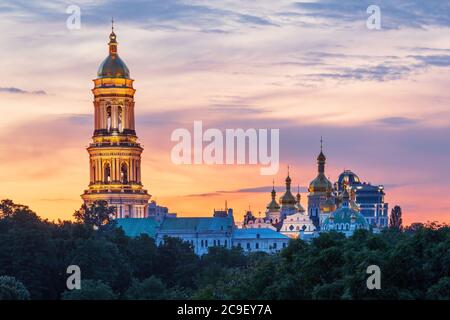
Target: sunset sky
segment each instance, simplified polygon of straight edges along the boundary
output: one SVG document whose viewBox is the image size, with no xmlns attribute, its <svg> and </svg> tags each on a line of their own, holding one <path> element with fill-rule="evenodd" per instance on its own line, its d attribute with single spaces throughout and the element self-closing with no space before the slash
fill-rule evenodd
<svg viewBox="0 0 450 320">
<path fill-rule="evenodd" d="M 135 82 L 136 116 L 137 133 L 144 148 L 142 180 L 154 200 L 182 216 L 209 216 L 214 208 L 222 208 L 226 199 L 239 221 L 250 204 L 254 213 L 263 212 L 268 202 L 273 178 L 281 197 L 288 164 L 295 189 L 300 185 L 303 207 L 307 207 L 306 188 L 317 172 L 316 160 L 322 135 L 327 159 L 326 173 L 333 182 L 343 169 L 351 169 L 364 181 L 384 185 L 390 207 L 399 204 L 403 209 L 405 223 L 450 220 L 450 2 L 437 0 L 383 1 L 348 0 L 289 1 L 285 0 L 238 1 L 234 0 L 215 1 L 211 0 L 50 1 L 1 0 L 0 5 L 0 66 L 2 73 L 0 80 L 0 197 L 28 205 L 41 216 L 50 219 L 71 219 L 73 212 L 81 206 L 80 195 L 89 183 L 88 154 L 85 149 L 90 142 L 93 129 L 92 81 L 101 62 L 106 56 L 111 17 L 114 16 L 119 55 L 126 63 Z M 280 170 L 276 176 L 261 176 L 258 165 L 174 165 L 169 155 L 175 143 L 170 141 L 171 132 L 179 127 L 192 130 L 193 120 L 202 120 L 204 128 L 280 128 Z M 81 8 L 81 29 L 69 30 L 66 26 L 66 7 L 74 4 Z M 375 3 L 381 7 L 381 30 L 368 30 L 366 7 Z"/>
</svg>

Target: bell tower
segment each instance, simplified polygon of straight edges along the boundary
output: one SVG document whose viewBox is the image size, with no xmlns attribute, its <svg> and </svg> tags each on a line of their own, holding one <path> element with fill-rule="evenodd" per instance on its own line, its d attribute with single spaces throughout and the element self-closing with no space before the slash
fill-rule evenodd
<svg viewBox="0 0 450 320">
<path fill-rule="evenodd" d="M 109 40 L 109 54 L 99 67 L 92 91 L 94 96 L 94 130 L 92 140 L 88 148 L 90 169 L 90 182 L 88 187 L 81 196 L 84 202 L 89 205 L 98 200 L 106 200 L 109 206 L 116 206 L 116 218 L 124 218 L 128 217 L 139 218 L 147 217 L 147 207 L 150 196 L 143 187 L 141 180 L 141 156 L 143 149 L 138 142 L 135 130 L 134 107 L 134 94 L 133 81 L 130 77 L 129 70 L 118 54 L 116 37 L 113 25 Z"/>
</svg>

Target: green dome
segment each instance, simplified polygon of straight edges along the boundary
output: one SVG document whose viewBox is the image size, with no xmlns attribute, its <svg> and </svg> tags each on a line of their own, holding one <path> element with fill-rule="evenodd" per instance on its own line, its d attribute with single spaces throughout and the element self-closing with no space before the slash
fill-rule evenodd
<svg viewBox="0 0 450 320">
<path fill-rule="evenodd" d="M 97 74 L 98 78 L 130 78 L 129 70 L 126 65 L 120 57 L 116 54 L 117 55 L 109 55 L 101 64 L 98 70 Z"/>
<path fill-rule="evenodd" d="M 354 224 L 356 224 L 358 229 L 369 229 L 369 226 L 364 216 L 359 212 L 347 207 L 341 207 L 335 211 L 328 217 L 324 220 L 323 225 L 323 229 L 330 230 L 331 218 L 333 219 L 333 225 L 343 225 L 345 231 L 348 224 L 348 226 L 352 225 L 352 217 L 354 220 Z"/>
<path fill-rule="evenodd" d="M 130 77 L 129 70 L 126 65 L 123 61 L 119 56 L 117 52 L 117 45 L 118 45 L 114 31 L 112 31 L 109 37 L 110 41 L 108 44 L 109 46 L 109 54 L 106 58 L 101 64 L 98 70 L 97 74 L 98 78 L 125 78 L 129 79 Z"/>
</svg>

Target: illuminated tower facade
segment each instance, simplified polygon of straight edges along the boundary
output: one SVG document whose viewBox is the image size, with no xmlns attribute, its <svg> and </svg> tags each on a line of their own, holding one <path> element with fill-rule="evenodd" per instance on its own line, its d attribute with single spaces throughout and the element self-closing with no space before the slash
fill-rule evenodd
<svg viewBox="0 0 450 320">
<path fill-rule="evenodd" d="M 139 218 L 146 218 L 148 202 L 151 197 L 143 187 L 141 180 L 141 156 L 143 149 L 138 142 L 135 130 L 134 108 L 135 104 L 134 99 L 135 90 L 127 67 L 118 55 L 116 36 L 113 28 L 109 38 L 109 54 L 99 67 L 92 91 L 94 95 L 94 131 L 91 143 L 87 149 L 90 160 L 90 184 L 81 197 L 88 206 L 97 200 L 106 200 L 110 206 L 116 207 L 116 218 L 130 217 Z"/>
</svg>

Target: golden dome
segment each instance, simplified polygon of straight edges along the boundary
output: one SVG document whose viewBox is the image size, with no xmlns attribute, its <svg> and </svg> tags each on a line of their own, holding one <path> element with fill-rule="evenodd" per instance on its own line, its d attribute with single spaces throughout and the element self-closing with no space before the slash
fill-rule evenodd
<svg viewBox="0 0 450 320">
<path fill-rule="evenodd" d="M 280 210 L 280 206 L 276 201 L 276 192 L 273 185 L 273 188 L 271 192 L 271 195 L 272 199 L 270 203 L 266 206 L 268 212 L 276 212 Z"/>
<path fill-rule="evenodd" d="M 286 191 L 280 199 L 280 204 L 283 206 L 295 206 L 296 204 L 296 200 L 292 193 L 291 192 L 291 179 L 288 172 L 288 175 L 285 181 L 286 181 Z"/>
<path fill-rule="evenodd" d="M 319 173 L 317 177 L 310 183 L 308 191 L 311 193 L 316 192 L 321 192 L 325 193 L 327 192 L 331 192 L 333 188 L 332 183 L 327 179 L 323 173 Z"/>
<path fill-rule="evenodd" d="M 117 45 L 116 36 L 113 29 L 109 37 L 110 41 L 108 44 L 109 46 L 109 54 L 101 64 L 99 67 L 97 74 L 98 78 L 123 78 L 130 79 L 130 74 L 129 70 L 126 65 L 123 61 L 119 56 L 117 52 Z"/>
<path fill-rule="evenodd" d="M 321 144 L 320 153 L 317 158 L 318 170 L 318 174 L 316 178 L 311 182 L 308 189 L 310 193 L 321 192 L 325 193 L 326 192 L 331 192 L 333 188 L 332 183 L 326 178 L 325 173 L 325 168 L 326 158 L 322 150 L 322 143 L 323 141 L 321 137 Z"/>
<path fill-rule="evenodd" d="M 301 195 L 299 191 L 300 191 L 299 185 L 298 187 L 298 191 L 296 196 L 296 200 L 297 204 L 296 202 L 297 211 L 302 213 L 306 211 L 305 210 L 301 204 Z"/>
</svg>

